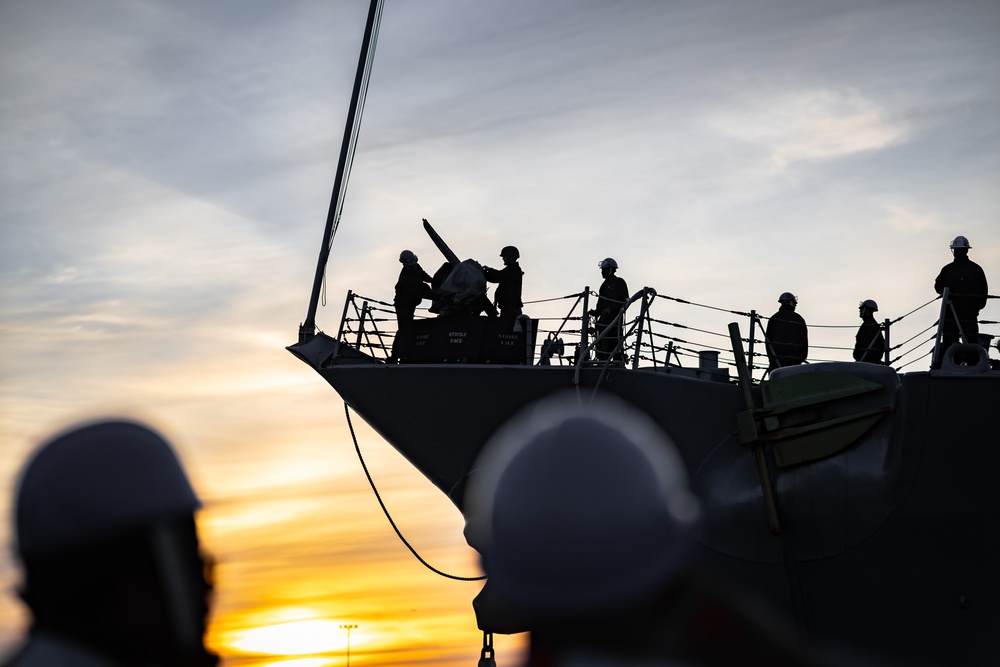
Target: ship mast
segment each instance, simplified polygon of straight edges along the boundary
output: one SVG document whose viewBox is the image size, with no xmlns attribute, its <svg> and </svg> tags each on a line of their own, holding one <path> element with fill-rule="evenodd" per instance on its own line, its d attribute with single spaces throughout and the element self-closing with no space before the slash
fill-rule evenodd
<svg viewBox="0 0 1000 667">
<path fill-rule="evenodd" d="M 306 342 L 316 334 L 315 317 L 325 278 L 325 274 L 334 236 L 338 227 L 345 196 L 346 189 L 360 128 L 361 116 L 370 76 L 381 16 L 383 0 L 371 0 L 355 81 L 349 108 L 335 180 L 307 314 L 299 329 L 299 342 Z"/>
</svg>

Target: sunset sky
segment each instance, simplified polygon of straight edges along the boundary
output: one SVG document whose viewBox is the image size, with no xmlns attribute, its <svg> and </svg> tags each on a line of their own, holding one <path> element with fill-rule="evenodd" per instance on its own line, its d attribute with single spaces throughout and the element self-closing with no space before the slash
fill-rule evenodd
<svg viewBox="0 0 1000 667">
<path fill-rule="evenodd" d="M 352 665 L 467 664 L 478 659 L 481 639 L 470 603 L 481 584 L 445 580 L 419 564 L 394 535 L 364 478 L 337 394 L 286 350 L 305 315 L 367 11 L 367 0 L 88 0 L 5 0 L 0 5 L 0 507 L 7 518 L 18 469 L 40 439 L 74 421 L 112 413 L 147 420 L 174 441 L 206 506 L 199 521 L 206 546 L 221 562 L 211 642 L 233 666 L 317 667 L 342 664 L 349 623 Z M 519 246 L 526 302 L 564 295 L 601 283 L 597 261 L 613 255 L 633 291 L 647 284 L 665 295 L 742 311 L 774 312 L 778 293 L 793 291 L 809 323 L 855 327 L 860 299 L 877 299 L 881 317 L 896 318 L 934 299 L 933 282 L 955 234 L 963 234 L 1000 295 L 1000 4 L 994 0 L 793 2 L 789 1 L 387 0 L 358 150 L 318 324 L 335 333 L 347 289 L 390 302 L 401 249 L 410 248 L 431 272 L 442 260 L 419 224 L 428 217 L 459 255 L 498 267 L 501 246 Z M 462 576 L 479 575 L 477 555 L 463 541 L 461 516 L 449 501 L 357 418 L 359 441 L 388 507 L 407 538 L 434 567 Z M 0 652 L 15 645 L 28 620 L 15 595 L 18 576 L 7 520 L 0 527 Z M 705 328 L 723 326 L 711 313 L 667 305 L 661 317 Z M 498 664 L 514 665 L 523 637 L 497 637 Z M 892 337 L 897 341 L 917 333 L 937 317 L 931 308 Z M 832 329 L 814 339 L 851 342 L 854 331 Z M 1000 300 L 992 300 L 980 318 L 1000 321 Z"/>
</svg>

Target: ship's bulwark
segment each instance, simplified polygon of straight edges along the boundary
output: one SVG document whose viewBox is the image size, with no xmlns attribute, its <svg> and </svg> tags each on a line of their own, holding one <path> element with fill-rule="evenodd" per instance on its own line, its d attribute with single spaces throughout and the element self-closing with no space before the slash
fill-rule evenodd
<svg viewBox="0 0 1000 667">
<path fill-rule="evenodd" d="M 1000 656 L 994 630 L 1000 626 L 1000 459 L 1000 428 L 990 409 L 1000 405 L 1000 374 L 952 375 L 919 372 L 898 376 L 889 368 L 864 364 L 821 364 L 824 369 L 863 375 L 886 386 L 867 400 L 891 407 L 861 439 L 828 458 L 782 469 L 769 462 L 782 532 L 772 536 L 751 450 L 737 438 L 736 415 L 745 408 L 737 385 L 648 370 L 583 368 L 578 393 L 584 404 L 595 391 L 613 393 L 650 414 L 669 434 L 683 455 L 694 489 L 706 506 L 699 560 L 714 576 L 761 597 L 791 616 L 804 634 L 825 642 L 842 642 L 932 665 L 982 665 Z M 572 367 L 461 365 L 386 365 L 359 355 L 322 335 L 288 349 L 318 370 L 351 407 L 462 509 L 463 486 L 481 447 L 500 425 L 533 400 L 574 388 Z"/>
</svg>

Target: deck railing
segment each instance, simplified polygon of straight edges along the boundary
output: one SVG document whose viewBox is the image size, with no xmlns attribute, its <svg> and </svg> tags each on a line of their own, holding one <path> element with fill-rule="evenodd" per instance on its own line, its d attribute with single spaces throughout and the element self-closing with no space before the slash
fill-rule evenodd
<svg viewBox="0 0 1000 667">
<path fill-rule="evenodd" d="M 586 286 L 581 292 L 525 303 L 525 312 L 538 313 L 537 354 L 528 356 L 533 363 L 577 366 L 600 364 L 632 367 L 697 367 L 705 352 L 717 352 L 720 365 L 737 368 L 727 329 L 727 323 L 735 319 L 748 334 L 742 341 L 752 379 L 758 381 L 766 376 L 768 368 L 766 326 L 768 318 L 755 311 L 729 310 L 661 294 L 651 287 L 644 287 L 625 303 L 612 324 L 603 330 L 598 330 L 593 317 L 588 314 L 590 301 L 596 294 Z M 924 360 L 928 368 L 938 356 L 945 318 L 956 317 L 946 296 L 937 297 L 894 319 L 886 318 L 879 325 L 883 335 L 882 362 L 900 371 Z M 396 331 L 395 313 L 392 304 L 348 291 L 337 338 L 379 360 L 388 358 Z M 830 325 L 809 323 L 810 340 L 808 363 L 851 360 L 858 324 Z M 620 322 L 622 333 L 614 359 L 598 359 L 599 342 L 612 334 Z M 691 320 L 706 324 L 694 326 L 658 317 L 675 306 L 683 307 Z M 997 326 L 1000 322 L 980 319 L 981 338 L 998 338 L 981 329 Z M 417 309 L 417 319 L 435 317 L 424 309 Z M 571 301 L 568 310 L 557 309 L 557 303 Z M 895 345 L 892 340 L 904 338 Z"/>
</svg>

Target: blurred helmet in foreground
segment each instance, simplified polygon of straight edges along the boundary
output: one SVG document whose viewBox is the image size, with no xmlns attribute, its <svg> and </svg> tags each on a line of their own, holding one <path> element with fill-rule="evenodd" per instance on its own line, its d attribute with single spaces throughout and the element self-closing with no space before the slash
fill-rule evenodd
<svg viewBox="0 0 1000 667">
<path fill-rule="evenodd" d="M 191 515 L 200 504 L 174 451 L 159 434 L 140 424 L 122 421 L 110 421 L 90 424 L 58 435 L 38 449 L 24 469 L 19 482 L 16 504 L 16 527 L 18 551 L 24 557 L 42 556 L 87 545 L 158 521 Z"/>
<path fill-rule="evenodd" d="M 871 310 L 874 312 L 878 312 L 878 306 L 875 301 L 870 299 L 866 299 L 859 304 L 859 308 L 866 308 Z"/>
<path fill-rule="evenodd" d="M 600 397 L 583 409 L 574 394 L 542 400 L 515 417 L 493 436 L 476 461 L 465 497 L 466 541 L 480 551 L 489 585 L 497 586 L 518 612 L 533 620 L 586 616 L 640 602 L 687 569 L 700 505 L 688 488 L 687 476 L 678 451 L 653 421 L 616 399 Z"/>
<path fill-rule="evenodd" d="M 154 664 L 166 667 L 198 667 L 217 664 L 218 659 L 203 644 L 211 587 L 211 567 L 200 552 L 194 513 L 201 506 L 172 447 L 157 433 L 141 424 L 127 421 L 104 421 L 85 424 L 61 433 L 40 447 L 28 461 L 19 479 L 15 508 L 17 548 L 24 566 L 23 600 L 30 607 L 36 628 L 116 659 L 115 664 Z M 46 650 L 43 640 L 27 643 L 28 664 L 35 664 L 30 656 Z M 70 657 L 64 664 L 92 664 Z M 53 664 L 44 657 L 38 664 Z"/>
<path fill-rule="evenodd" d="M 793 305 L 797 305 L 797 297 L 789 292 L 784 292 L 778 297 L 778 302 L 783 304 L 789 302 Z"/>
<path fill-rule="evenodd" d="M 399 261 L 405 266 L 412 266 L 418 263 L 418 258 L 412 251 L 408 250 L 403 250 L 399 257 Z"/>
<path fill-rule="evenodd" d="M 614 269 L 618 269 L 618 265 L 615 259 L 609 257 L 604 259 L 599 262 L 599 268 L 603 269 L 607 268 Z"/>
</svg>

